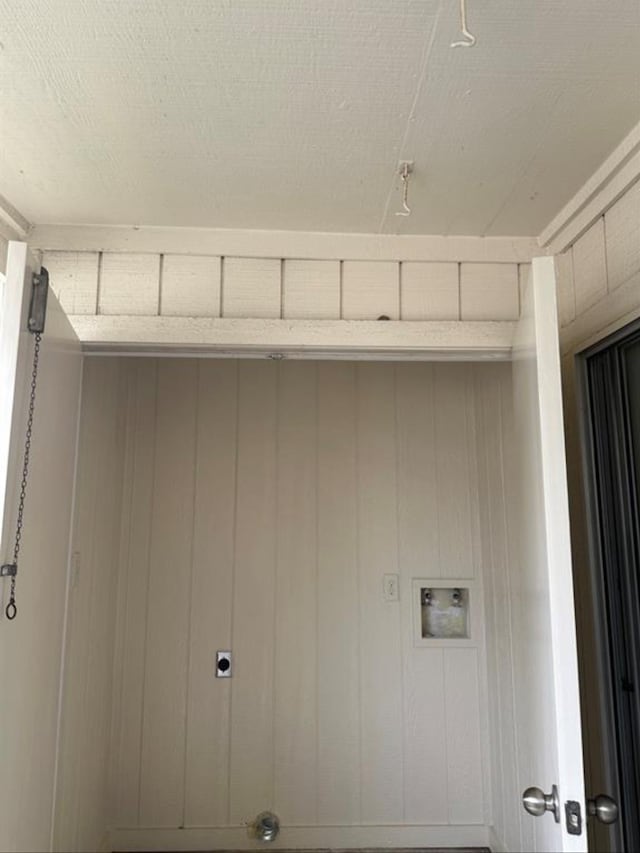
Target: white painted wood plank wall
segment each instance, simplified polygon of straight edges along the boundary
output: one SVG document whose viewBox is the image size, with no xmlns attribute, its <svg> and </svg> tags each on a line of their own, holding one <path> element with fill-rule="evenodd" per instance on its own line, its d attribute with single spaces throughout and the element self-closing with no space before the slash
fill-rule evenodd
<svg viewBox="0 0 640 853">
<path fill-rule="evenodd" d="M 50 270 L 52 287 L 69 315 L 82 315 L 253 318 L 372 320 L 384 315 L 401 320 L 516 320 L 519 312 L 518 263 L 363 260 L 331 260 L 255 258 L 143 253 L 44 251 L 42 264 Z"/>
<path fill-rule="evenodd" d="M 487 683 L 489 702 L 489 741 L 491 749 L 491 774 L 490 783 L 494 834 L 503 850 L 524 850 L 521 828 L 522 811 L 510 802 L 509 794 L 520 787 L 520 779 L 516 738 L 515 713 L 513 630 L 517 630 L 511 608 L 511 580 L 518 547 L 514 537 L 514 526 L 510 511 L 515 472 L 514 467 L 512 392 L 510 365 L 494 365 L 476 368 L 475 381 L 480 522 L 482 531 L 491 531 L 491 536 L 481 536 L 481 557 L 485 604 Z"/>
<path fill-rule="evenodd" d="M 34 417 L 28 497 L 26 504 L 16 592 L 18 612 L 14 622 L 7 620 L 4 612 L 9 600 L 9 579 L 3 579 L 0 589 L 0 757 L 0 849 L 13 851 L 50 850 L 53 836 L 52 807 L 55 794 L 58 738 L 58 715 L 66 616 L 67 588 L 81 372 L 81 356 L 68 322 L 58 305 L 51 299 L 41 355 L 37 403 Z M 15 403 L 2 412 L 14 441 L 2 447 L 8 486 L 0 557 L 3 562 L 11 560 L 27 407 L 27 391 L 34 341 L 27 331 L 28 283 L 23 294 L 24 247 L 16 243 L 10 247 L 9 274 L 6 285 L 14 296 L 3 299 L 0 312 L 6 311 L 4 328 L 0 330 L 4 352 L 0 371 L 3 401 L 13 397 L 9 386 L 16 382 Z M 96 805 L 90 794 L 87 801 Z"/>
<path fill-rule="evenodd" d="M 410 581 L 415 577 L 481 578 L 485 560 L 482 539 L 493 534 L 479 516 L 475 367 L 471 365 L 326 362 L 205 361 L 132 360 L 129 364 L 128 435 L 124 514 L 136 507 L 137 517 L 124 525 L 117 673 L 114 783 L 117 827 L 240 827 L 262 809 L 274 808 L 286 826 L 312 827 L 396 826 L 484 826 L 488 809 L 489 772 L 481 744 L 486 698 L 483 691 L 483 641 L 464 649 L 413 646 Z M 232 680 L 214 680 L 215 650 L 232 647 L 236 668 Z M 400 602 L 383 601 L 382 574 L 400 574 Z M 487 435 L 498 423 L 498 411 L 487 409 Z"/>
<path fill-rule="evenodd" d="M 617 201 L 565 252 L 556 257 L 562 349 L 567 352 L 596 339 L 601 330 L 628 322 L 640 314 L 640 180 Z"/>
<path fill-rule="evenodd" d="M 113 695 L 113 668 L 116 625 L 120 528 L 123 511 L 123 486 L 127 369 L 121 360 L 88 360 L 84 367 L 82 406 L 79 437 L 74 529 L 69 590 L 65 673 L 53 849 L 63 851 L 97 850 L 103 847 L 111 811 L 110 766 Z"/>
</svg>

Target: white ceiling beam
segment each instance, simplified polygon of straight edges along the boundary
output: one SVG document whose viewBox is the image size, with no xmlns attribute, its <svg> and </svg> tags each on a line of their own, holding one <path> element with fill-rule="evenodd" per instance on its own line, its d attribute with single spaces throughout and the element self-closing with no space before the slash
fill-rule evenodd
<svg viewBox="0 0 640 853">
<path fill-rule="evenodd" d="M 0 229 L 3 236 L 7 239 L 22 239 L 26 237 L 30 231 L 32 226 L 28 221 L 7 199 L 0 195 Z"/>
<path fill-rule="evenodd" d="M 541 233 L 538 239 L 539 245 L 552 254 L 562 253 L 573 243 L 640 178 L 640 123 L 638 123 L 621 143 L 594 173 Z"/>
<path fill-rule="evenodd" d="M 119 352 L 152 352 L 170 354 L 194 354 L 266 356 L 276 354 L 300 358 L 342 357 L 411 358 L 429 359 L 444 355 L 472 360 L 480 358 L 510 358 L 515 323 L 511 322 L 477 321 L 382 321 L 273 320 L 91 315 L 73 315 L 68 318 L 87 353 Z"/>
<path fill-rule="evenodd" d="M 541 251 L 535 238 L 522 237 L 406 236 L 377 234 L 350 234 L 288 231 L 272 231 L 162 227 L 62 225 L 35 225 L 29 236 L 30 246 L 45 251 L 89 251 L 180 254 L 272 258 L 364 260 L 486 262 L 525 263 Z"/>
</svg>

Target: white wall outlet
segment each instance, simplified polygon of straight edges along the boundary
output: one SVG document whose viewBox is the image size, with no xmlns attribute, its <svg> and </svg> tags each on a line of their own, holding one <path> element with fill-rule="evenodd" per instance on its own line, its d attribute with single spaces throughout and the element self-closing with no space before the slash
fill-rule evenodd
<svg viewBox="0 0 640 853">
<path fill-rule="evenodd" d="M 393 602 L 399 600 L 399 578 L 398 574 L 385 574 L 383 580 L 383 592 L 385 601 Z"/>
</svg>

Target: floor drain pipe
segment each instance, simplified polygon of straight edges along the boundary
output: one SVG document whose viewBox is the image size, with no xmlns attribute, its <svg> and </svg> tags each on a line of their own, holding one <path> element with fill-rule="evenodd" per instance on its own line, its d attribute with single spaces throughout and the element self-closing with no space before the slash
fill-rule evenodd
<svg viewBox="0 0 640 853">
<path fill-rule="evenodd" d="M 251 827 L 253 837 L 265 843 L 273 842 L 279 833 L 280 829 L 280 823 L 278 817 L 270 812 L 266 811 L 259 814 L 255 819 Z"/>
</svg>

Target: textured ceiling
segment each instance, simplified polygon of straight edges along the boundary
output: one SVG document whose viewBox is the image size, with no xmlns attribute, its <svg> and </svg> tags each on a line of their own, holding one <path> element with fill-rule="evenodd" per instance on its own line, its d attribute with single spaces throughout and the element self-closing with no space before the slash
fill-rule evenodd
<svg viewBox="0 0 640 853">
<path fill-rule="evenodd" d="M 451 50 L 449 42 L 458 37 L 458 0 L 52 0 L 0 0 L 0 191 L 33 223 L 98 223 L 478 235 L 536 235 L 640 119 L 640 0 L 468 0 L 469 26 L 479 39 L 476 48 Z M 395 217 L 400 201 L 395 170 L 399 159 L 416 161 L 410 189 L 411 218 Z"/>
</svg>

